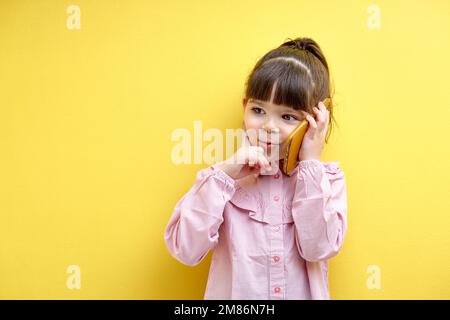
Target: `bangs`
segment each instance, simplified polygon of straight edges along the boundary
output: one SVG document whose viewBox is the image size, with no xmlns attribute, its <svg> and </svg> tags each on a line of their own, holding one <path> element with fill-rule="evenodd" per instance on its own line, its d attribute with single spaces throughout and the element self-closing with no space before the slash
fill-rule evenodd
<svg viewBox="0 0 450 320">
<path fill-rule="evenodd" d="M 313 81 L 308 70 L 297 63 L 287 60 L 282 60 L 272 59 L 267 61 L 258 69 L 252 74 L 247 83 L 247 90 L 246 95 L 247 99 L 255 99 L 263 101 L 270 101 L 273 87 L 276 84 L 273 103 L 279 105 L 284 105 L 292 108 L 296 110 L 301 110 L 308 111 L 311 107 L 312 98 L 314 87 Z"/>
</svg>

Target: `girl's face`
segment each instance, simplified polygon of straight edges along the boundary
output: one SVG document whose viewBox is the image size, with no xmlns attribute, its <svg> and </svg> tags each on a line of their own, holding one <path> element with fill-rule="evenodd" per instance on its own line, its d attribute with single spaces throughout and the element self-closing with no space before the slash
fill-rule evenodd
<svg viewBox="0 0 450 320">
<path fill-rule="evenodd" d="M 255 139 L 250 139 L 250 144 L 255 145 L 255 142 L 264 149 L 271 160 L 279 160 L 281 153 L 281 146 L 295 127 L 299 125 L 304 118 L 304 113 L 300 110 L 295 110 L 286 106 L 273 104 L 273 93 L 270 102 L 266 102 L 250 99 L 247 101 L 243 98 L 244 116 L 244 122 L 245 130 L 254 132 L 256 136 Z M 270 150 L 277 150 L 278 154 L 272 154 Z M 272 143 L 267 145 L 267 142 Z"/>
</svg>

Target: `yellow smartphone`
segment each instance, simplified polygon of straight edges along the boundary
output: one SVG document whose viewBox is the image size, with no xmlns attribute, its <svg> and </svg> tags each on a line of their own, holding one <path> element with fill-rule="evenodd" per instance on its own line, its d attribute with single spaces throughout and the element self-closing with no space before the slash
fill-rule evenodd
<svg viewBox="0 0 450 320">
<path fill-rule="evenodd" d="M 281 171 L 286 174 L 290 175 L 296 166 L 298 162 L 298 156 L 304 136 L 309 126 L 308 120 L 304 119 L 291 133 L 283 144 L 281 149 L 282 151 L 282 160 Z M 331 100 L 330 98 L 326 98 L 323 102 L 325 106 L 329 109 L 330 108 Z"/>
</svg>

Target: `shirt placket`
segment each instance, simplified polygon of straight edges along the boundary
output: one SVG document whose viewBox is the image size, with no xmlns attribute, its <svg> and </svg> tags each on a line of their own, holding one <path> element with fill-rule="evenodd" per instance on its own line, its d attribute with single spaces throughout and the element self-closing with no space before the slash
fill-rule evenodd
<svg viewBox="0 0 450 320">
<path fill-rule="evenodd" d="M 270 215 L 270 224 L 267 226 L 270 228 L 269 235 L 270 233 L 269 268 L 269 291 L 270 299 L 279 300 L 285 299 L 285 286 L 284 263 L 283 231 L 284 231 L 282 219 L 282 205 L 283 201 L 282 196 L 282 176 L 280 172 L 277 172 L 276 174 L 270 177 L 268 188 L 269 192 L 268 201 L 269 205 L 267 211 Z"/>
</svg>

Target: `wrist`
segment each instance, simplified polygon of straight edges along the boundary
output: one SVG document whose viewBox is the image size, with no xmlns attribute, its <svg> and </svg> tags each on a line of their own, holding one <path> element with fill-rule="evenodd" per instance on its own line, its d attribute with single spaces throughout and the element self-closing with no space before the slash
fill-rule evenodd
<svg viewBox="0 0 450 320">
<path fill-rule="evenodd" d="M 223 171 L 224 172 L 233 179 L 235 179 L 235 174 L 236 170 L 235 165 L 227 163 L 228 162 L 222 162 L 220 163 L 215 165 L 215 168 Z"/>
</svg>

